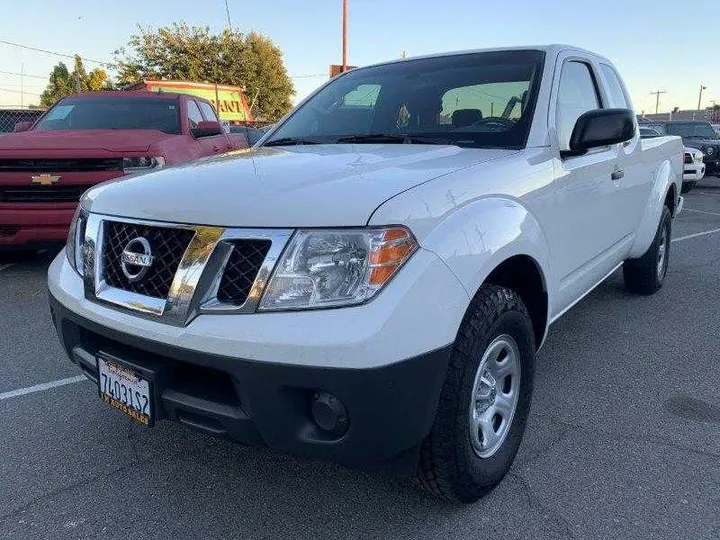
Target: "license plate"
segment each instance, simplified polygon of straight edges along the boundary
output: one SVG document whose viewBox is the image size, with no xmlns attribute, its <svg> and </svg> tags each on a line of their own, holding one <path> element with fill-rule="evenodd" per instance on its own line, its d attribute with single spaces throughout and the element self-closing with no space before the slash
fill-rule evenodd
<svg viewBox="0 0 720 540">
<path fill-rule="evenodd" d="M 99 395 L 104 402 L 119 410 L 141 424 L 148 426 L 153 425 L 152 406 L 152 398 L 150 382 L 135 371 L 99 356 L 97 358 Z"/>
</svg>

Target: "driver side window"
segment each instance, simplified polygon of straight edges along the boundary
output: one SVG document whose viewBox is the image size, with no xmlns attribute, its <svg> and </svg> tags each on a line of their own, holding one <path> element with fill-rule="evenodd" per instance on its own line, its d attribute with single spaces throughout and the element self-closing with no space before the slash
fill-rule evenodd
<svg viewBox="0 0 720 540">
<path fill-rule="evenodd" d="M 583 62 L 575 61 L 569 61 L 563 66 L 559 85 L 556 115 L 556 126 L 560 151 L 569 150 L 569 142 L 577 119 L 584 113 L 601 108 L 596 85 L 589 65 Z"/>
</svg>

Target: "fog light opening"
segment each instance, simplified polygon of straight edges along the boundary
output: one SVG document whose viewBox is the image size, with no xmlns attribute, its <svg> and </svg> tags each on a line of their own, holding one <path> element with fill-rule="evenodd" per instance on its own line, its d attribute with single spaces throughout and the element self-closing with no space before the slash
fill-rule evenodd
<svg viewBox="0 0 720 540">
<path fill-rule="evenodd" d="M 347 411 L 343 403 L 335 396 L 327 392 L 316 392 L 312 398 L 311 411 L 313 420 L 321 430 L 337 436 L 343 435 L 347 430 L 349 426 L 349 420 Z"/>
</svg>

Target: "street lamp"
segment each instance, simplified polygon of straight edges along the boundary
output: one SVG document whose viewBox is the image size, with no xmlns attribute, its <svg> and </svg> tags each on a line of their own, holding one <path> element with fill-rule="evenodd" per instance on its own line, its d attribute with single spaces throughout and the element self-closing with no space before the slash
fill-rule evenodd
<svg viewBox="0 0 720 540">
<path fill-rule="evenodd" d="M 701 103 L 703 90 L 705 90 L 708 88 L 705 86 L 701 85 L 700 87 L 698 103 L 697 109 L 698 111 L 701 110 Z"/>
</svg>

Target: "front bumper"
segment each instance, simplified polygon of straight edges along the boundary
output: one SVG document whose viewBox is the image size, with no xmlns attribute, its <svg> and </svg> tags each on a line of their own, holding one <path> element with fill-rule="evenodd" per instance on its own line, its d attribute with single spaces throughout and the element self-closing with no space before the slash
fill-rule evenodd
<svg viewBox="0 0 720 540">
<path fill-rule="evenodd" d="M 69 227 L 76 208 L 76 203 L 49 205 L 27 204 L 0 204 L 0 248 L 8 246 L 31 246 L 49 243 L 62 243 L 66 241 Z"/>
<path fill-rule="evenodd" d="M 705 175 L 706 167 L 704 163 L 694 163 L 690 164 L 684 164 L 683 182 L 694 181 L 698 181 L 702 179 Z"/>
<path fill-rule="evenodd" d="M 53 321 L 66 352 L 88 378 L 97 382 L 96 356 L 101 350 L 153 380 L 156 417 L 174 420 L 198 430 L 249 445 L 264 446 L 301 456 L 336 462 L 354 467 L 400 475 L 411 475 L 415 469 L 419 444 L 430 430 L 444 379 L 451 345 L 418 356 L 381 367 L 362 369 L 327 368 L 262 362 L 193 351 L 111 330 L 68 310 L 50 294 Z M 349 421 L 347 431 L 341 435 L 334 435 L 321 429 L 313 419 L 311 411 L 312 398 L 318 392 L 329 392 L 345 406 Z"/>
<path fill-rule="evenodd" d="M 706 170 L 706 174 L 713 176 L 716 176 L 720 174 L 720 159 L 708 159 L 706 156 L 704 163 Z"/>
<path fill-rule="evenodd" d="M 406 474 L 413 473 L 418 445 L 431 429 L 451 347 L 470 299 L 455 276 L 435 254 L 421 249 L 409 260 L 398 275 L 371 303 L 349 308 L 279 313 L 200 315 L 181 328 L 142 317 L 130 311 L 85 299 L 82 279 L 68 264 L 63 250 L 50 266 L 48 282 L 55 326 L 68 354 L 90 379 L 96 376 L 95 355 L 101 350 L 152 376 L 159 402 L 155 409 L 164 417 L 244 443 L 264 445 L 283 451 L 364 468 Z M 311 401 L 318 390 L 336 396 L 348 410 L 349 430 L 338 438 L 320 430 L 310 415 Z"/>
</svg>

